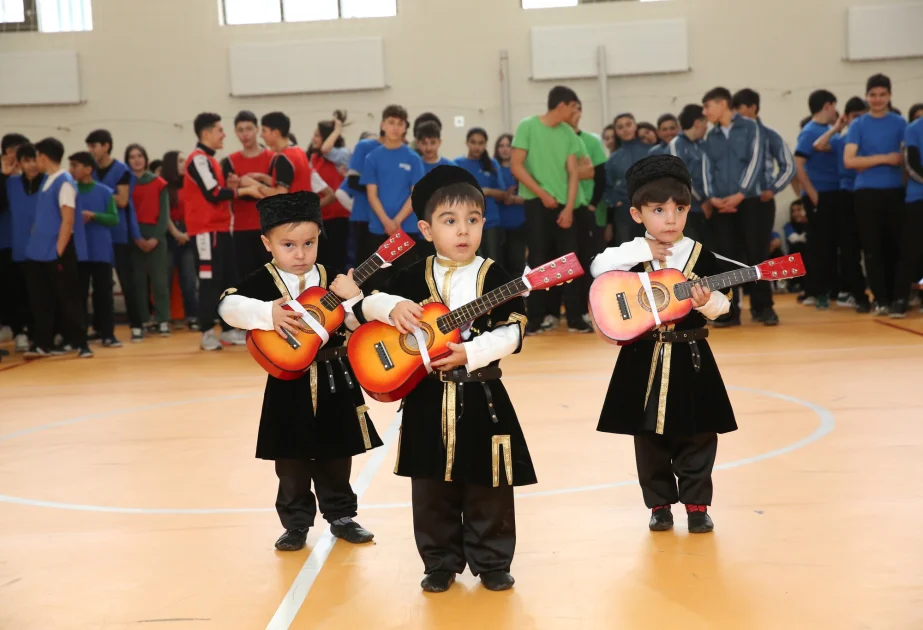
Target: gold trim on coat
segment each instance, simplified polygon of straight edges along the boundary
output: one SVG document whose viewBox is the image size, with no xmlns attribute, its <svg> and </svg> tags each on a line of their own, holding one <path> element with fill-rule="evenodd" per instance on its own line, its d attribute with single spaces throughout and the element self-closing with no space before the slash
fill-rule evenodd
<svg viewBox="0 0 923 630">
<path fill-rule="evenodd" d="M 493 487 L 499 487 L 500 481 L 500 466 L 501 450 L 503 458 L 507 485 L 513 485 L 512 453 L 511 452 L 511 435 L 493 435 L 492 440 L 492 477 Z"/>
</svg>

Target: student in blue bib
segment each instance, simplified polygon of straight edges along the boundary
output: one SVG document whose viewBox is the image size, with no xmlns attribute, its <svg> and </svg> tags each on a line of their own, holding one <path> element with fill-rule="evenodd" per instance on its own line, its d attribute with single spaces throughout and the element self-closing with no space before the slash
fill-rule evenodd
<svg viewBox="0 0 923 630">
<path fill-rule="evenodd" d="M 423 162 L 424 174 L 427 174 L 439 165 L 453 165 L 452 161 L 439 155 L 439 150 L 441 147 L 441 128 L 435 121 L 424 121 L 415 127 L 415 131 L 416 149 L 421 156 Z"/>
<path fill-rule="evenodd" d="M 518 193 L 519 189 L 519 183 L 512 174 L 511 169 L 513 135 L 506 132 L 496 140 L 494 155 L 500 166 L 502 178 L 509 194 L 506 200 L 500 204 L 500 213 L 501 227 L 504 232 L 504 256 L 501 263 L 505 269 L 515 276 L 521 275 L 525 269 L 526 263 L 527 238 L 525 224 L 526 220 L 524 200 Z"/>
<path fill-rule="evenodd" d="M 486 199 L 485 222 L 483 233 L 481 254 L 485 257 L 498 262 L 502 260 L 503 236 L 503 228 L 501 222 L 499 204 L 506 201 L 508 195 L 507 188 L 499 163 L 490 157 L 487 147 L 488 136 L 483 128 L 471 128 L 467 134 L 466 141 L 468 148 L 467 156 L 456 158 L 455 164 L 473 175 L 482 189 Z"/>
<path fill-rule="evenodd" d="M 75 220 L 77 188 L 72 176 L 60 166 L 64 155 L 63 143 L 54 138 L 47 138 L 35 144 L 37 168 L 47 176 L 38 195 L 33 228 L 25 251 L 28 264 L 30 300 L 35 321 L 33 344 L 25 358 L 40 358 L 68 352 L 67 346 L 77 348 L 78 358 L 91 358 L 93 354 L 87 344 L 84 309 L 80 303 L 78 261 L 87 257 L 86 242 L 82 225 L 78 226 Z M 67 345 L 61 350 L 52 347 L 56 315 L 61 317 L 59 325 Z"/>
<path fill-rule="evenodd" d="M 923 117 L 917 117 L 906 129 L 904 139 L 905 166 L 908 179 L 906 191 L 906 217 L 903 230 L 903 240 L 901 250 L 901 261 L 896 283 L 896 301 L 891 313 L 892 317 L 906 313 L 911 285 L 921 281 L 920 271 L 923 260 L 923 248 L 920 244 L 920 237 L 923 232 L 923 159 Z"/>
<path fill-rule="evenodd" d="M 844 151 L 844 163 L 846 167 L 858 170 L 855 185 L 856 210 L 867 275 L 874 300 L 873 310 L 876 315 L 888 315 L 893 308 L 897 316 L 902 316 L 908 305 L 897 301 L 896 278 L 900 249 L 900 235 L 904 222 L 904 189 L 901 148 L 907 124 L 901 116 L 890 111 L 891 94 L 891 81 L 886 75 L 876 74 L 868 79 L 866 96 L 870 113 L 860 117 L 850 126 Z"/>
<path fill-rule="evenodd" d="M 351 211 L 350 219 L 354 254 L 353 258 L 355 265 L 361 264 L 374 250 L 368 252 L 368 228 L 371 209 L 368 200 L 366 187 L 360 183 L 362 173 L 365 167 L 365 161 L 369 153 L 381 146 L 380 138 L 376 137 L 359 141 L 354 149 L 349 163 L 347 176 L 340 186 L 336 194 L 338 200 Z M 347 204 L 347 199 L 351 205 Z"/>
<path fill-rule="evenodd" d="M 112 190 L 103 184 L 96 182 L 92 177 L 97 164 L 89 152 L 79 152 L 69 156 L 70 172 L 76 183 L 78 190 L 75 222 L 84 225 L 87 248 L 86 260 L 79 263 L 81 304 L 86 308 L 92 281 L 92 299 L 95 327 L 104 347 L 117 348 L 123 344 L 114 336 L 113 268 L 114 256 L 112 241 L 113 228 L 118 224 L 119 217 Z"/>
<path fill-rule="evenodd" d="M 0 299 L 0 326 L 8 327 L 12 334 L 16 334 L 14 328 L 17 318 L 15 313 L 16 307 L 11 299 L 13 276 L 12 242 L 13 238 L 12 217 L 10 212 L 6 185 L 8 178 L 18 173 L 18 166 L 16 155 L 18 148 L 23 145 L 28 144 L 29 140 L 20 133 L 10 133 L 3 136 L 0 142 L 0 197 L 0 294 L 7 299 Z M 8 351 L 0 349 L 0 356 L 6 355 Z"/>
</svg>

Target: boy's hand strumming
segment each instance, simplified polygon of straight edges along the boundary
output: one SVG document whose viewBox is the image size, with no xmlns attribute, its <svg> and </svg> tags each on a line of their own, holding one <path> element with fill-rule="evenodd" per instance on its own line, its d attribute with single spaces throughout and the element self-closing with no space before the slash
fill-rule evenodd
<svg viewBox="0 0 923 630">
<path fill-rule="evenodd" d="M 410 334 L 414 329 L 418 327 L 419 319 L 423 314 L 423 309 L 418 303 L 406 300 L 398 303 L 390 313 L 390 317 L 398 331 L 404 334 Z"/>
</svg>

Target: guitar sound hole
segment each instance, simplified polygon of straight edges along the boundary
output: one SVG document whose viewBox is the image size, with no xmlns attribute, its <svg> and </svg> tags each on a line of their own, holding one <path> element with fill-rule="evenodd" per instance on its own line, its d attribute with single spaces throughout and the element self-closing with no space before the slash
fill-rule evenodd
<svg viewBox="0 0 923 630">
<path fill-rule="evenodd" d="M 666 308 L 670 300 L 668 291 L 664 285 L 657 283 L 652 283 L 651 287 L 657 312 L 659 312 Z M 647 292 L 642 287 L 639 291 L 638 300 L 643 309 L 649 312 L 652 311 Z"/>
<path fill-rule="evenodd" d="M 420 355 L 420 351 L 419 344 L 416 337 L 413 334 L 401 335 L 400 342 L 401 348 L 406 353 L 412 355 Z M 432 345 L 433 335 L 433 329 L 426 323 L 421 321 L 420 326 L 422 331 L 428 348 Z"/>
</svg>

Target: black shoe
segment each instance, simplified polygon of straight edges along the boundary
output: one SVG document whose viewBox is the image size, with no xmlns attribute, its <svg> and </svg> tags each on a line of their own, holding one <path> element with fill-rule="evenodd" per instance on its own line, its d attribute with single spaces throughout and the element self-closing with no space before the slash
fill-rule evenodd
<svg viewBox="0 0 923 630">
<path fill-rule="evenodd" d="M 102 346 L 105 348 L 120 348 L 124 345 L 115 337 L 110 338 L 104 339 L 102 341 Z"/>
<path fill-rule="evenodd" d="M 297 530 L 287 530 L 275 543 L 275 548 L 281 551 L 296 551 L 301 550 L 305 546 L 308 529 L 299 529 Z"/>
<path fill-rule="evenodd" d="M 87 344 L 86 345 L 78 349 L 77 356 L 78 358 L 83 359 L 93 358 L 94 354 Z"/>
<path fill-rule="evenodd" d="M 572 333 L 576 333 L 583 334 L 592 333 L 593 331 L 592 327 L 585 322 L 581 318 L 578 322 L 568 325 L 568 331 Z"/>
<path fill-rule="evenodd" d="M 502 570 L 496 570 L 483 573 L 479 576 L 484 587 L 491 591 L 500 591 L 509 590 L 515 584 L 515 580 L 509 572 Z"/>
<path fill-rule="evenodd" d="M 729 327 L 740 326 L 741 324 L 739 317 L 730 317 L 726 318 L 722 317 L 714 321 L 713 326 L 716 328 L 724 328 Z"/>
<path fill-rule="evenodd" d="M 670 506 L 661 506 L 653 509 L 649 525 L 649 529 L 652 531 L 667 531 L 673 528 L 674 524 L 674 520 Z"/>
<path fill-rule="evenodd" d="M 525 334 L 527 336 L 532 336 L 540 334 L 544 332 L 544 329 L 540 326 L 534 325 L 530 324 L 527 324 Z"/>
<path fill-rule="evenodd" d="M 76 350 L 70 344 L 66 344 L 53 347 L 50 352 L 52 356 L 62 356 L 73 352 Z"/>
<path fill-rule="evenodd" d="M 35 359 L 44 358 L 52 356 L 51 352 L 49 350 L 33 345 L 30 349 L 23 354 L 24 359 Z"/>
<path fill-rule="evenodd" d="M 369 542 L 373 540 L 374 534 L 363 528 L 357 523 L 352 521 L 342 524 L 330 524 L 330 530 L 332 535 L 353 544 L 361 544 Z"/>
<path fill-rule="evenodd" d="M 455 581 L 455 574 L 447 571 L 434 571 L 433 573 L 427 574 L 421 583 L 421 587 L 424 591 L 432 593 L 439 593 L 447 591 Z"/>
<path fill-rule="evenodd" d="M 857 314 L 869 314 L 871 311 L 871 304 L 868 302 L 857 303 L 856 310 Z"/>
<path fill-rule="evenodd" d="M 889 317 L 896 319 L 905 318 L 908 307 L 908 300 L 898 299 L 893 302 L 890 310 Z"/>
<path fill-rule="evenodd" d="M 688 524 L 688 531 L 693 534 L 706 533 L 713 531 L 714 527 L 713 521 L 705 510 L 705 506 L 687 506 L 687 509 L 691 507 L 700 508 L 695 510 L 688 510 L 687 514 Z"/>
<path fill-rule="evenodd" d="M 778 316 L 772 307 L 764 310 L 761 314 L 760 321 L 766 326 L 774 326 L 778 325 L 780 320 Z"/>
</svg>

